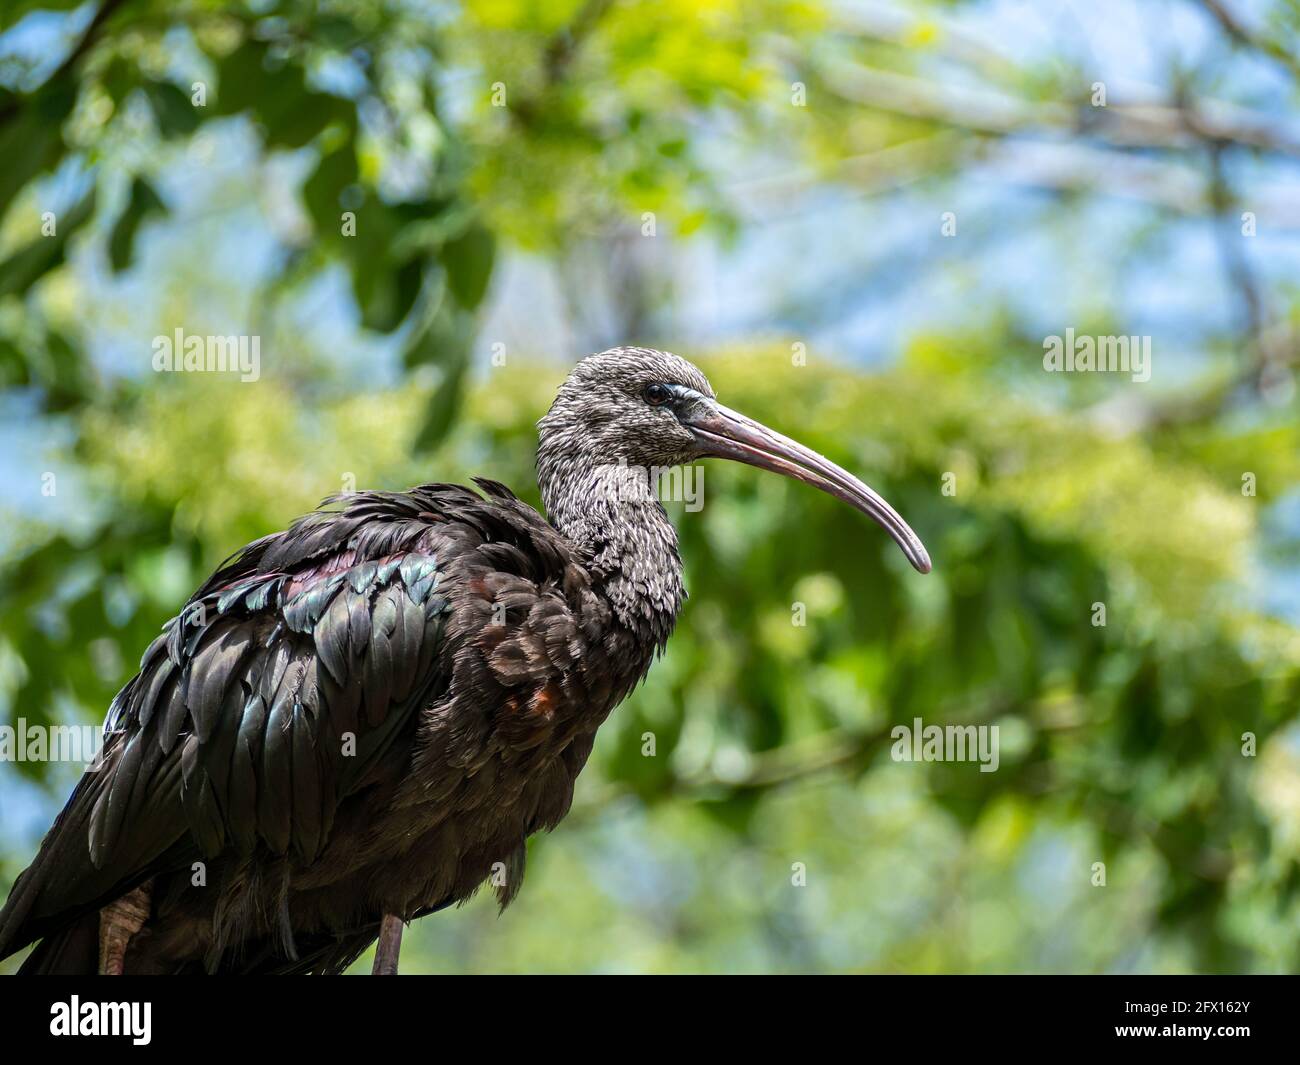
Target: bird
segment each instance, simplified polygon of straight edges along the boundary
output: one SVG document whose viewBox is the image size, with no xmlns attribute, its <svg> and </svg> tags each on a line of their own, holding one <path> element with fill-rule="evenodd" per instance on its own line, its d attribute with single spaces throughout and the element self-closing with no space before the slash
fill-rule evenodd
<svg viewBox="0 0 1300 1065">
<path fill-rule="evenodd" d="M 496 481 L 474 477 L 474 487 L 433 482 L 403 492 L 359 491 L 332 497 L 288 528 L 247 545 L 220 565 L 143 653 L 139 670 L 111 701 L 101 747 L 0 910 L 0 959 L 36 943 L 18 971 L 33 974 L 339 974 L 377 942 L 374 973 L 395 974 L 402 930 L 409 922 L 465 900 L 488 882 L 503 909 L 522 887 L 526 839 L 562 821 L 601 724 L 642 679 L 667 643 L 686 599 L 677 534 L 655 491 L 654 473 L 710 457 L 733 460 L 804 482 L 857 509 L 883 527 L 918 573 L 932 569 L 926 547 L 892 507 L 862 481 L 815 452 L 720 403 L 703 372 L 678 354 L 624 346 L 579 359 L 538 424 L 537 475 L 545 516 Z"/>
</svg>

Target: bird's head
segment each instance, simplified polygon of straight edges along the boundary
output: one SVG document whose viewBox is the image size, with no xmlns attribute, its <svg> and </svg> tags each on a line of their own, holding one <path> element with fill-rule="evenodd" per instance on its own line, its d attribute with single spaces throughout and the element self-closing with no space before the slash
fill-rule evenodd
<svg viewBox="0 0 1300 1065">
<path fill-rule="evenodd" d="M 731 459 L 796 479 L 824 491 L 864 513 L 886 530 L 918 572 L 930 572 L 931 562 L 925 546 L 897 512 L 870 487 L 823 456 L 719 403 L 707 378 L 697 367 L 674 353 L 625 346 L 583 358 L 564 381 L 551 408 L 540 422 L 539 464 L 545 477 L 563 476 L 568 463 L 576 460 L 584 466 L 628 467 L 645 470 L 664 469 L 710 457 Z"/>
</svg>

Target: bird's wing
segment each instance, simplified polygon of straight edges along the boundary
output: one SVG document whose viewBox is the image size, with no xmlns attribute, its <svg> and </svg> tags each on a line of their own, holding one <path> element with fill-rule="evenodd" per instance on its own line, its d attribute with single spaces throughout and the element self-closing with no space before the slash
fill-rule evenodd
<svg viewBox="0 0 1300 1065">
<path fill-rule="evenodd" d="M 359 493 L 333 501 L 342 509 L 316 511 L 289 529 L 251 544 L 220 568 L 145 652 L 140 671 L 117 695 L 108 714 L 100 768 L 84 774 L 30 868 L 19 878 L 0 917 L 0 958 L 87 910 L 102 905 L 159 872 L 227 852 L 250 853 L 260 846 L 310 862 L 327 842 L 339 801 L 359 785 L 417 708 L 437 698 L 449 679 L 437 651 L 448 611 L 448 575 L 467 554 L 524 553 L 508 539 L 527 534 L 535 561 L 558 550 L 542 521 L 500 486 L 480 481 L 490 500 L 460 486 L 430 485 L 404 493 Z"/>
</svg>

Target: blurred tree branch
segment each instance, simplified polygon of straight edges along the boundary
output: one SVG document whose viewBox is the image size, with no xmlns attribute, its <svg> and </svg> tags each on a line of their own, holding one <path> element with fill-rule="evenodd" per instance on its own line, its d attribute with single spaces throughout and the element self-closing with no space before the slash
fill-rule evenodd
<svg viewBox="0 0 1300 1065">
<path fill-rule="evenodd" d="M 542 50 L 542 84 L 533 95 L 510 101 L 510 113 L 525 126 L 533 126 L 537 124 L 546 96 L 562 82 L 584 43 L 596 29 L 600 21 L 613 5 L 614 0 L 586 0 L 569 26 L 555 33 Z"/>
<path fill-rule="evenodd" d="M 653 797 L 655 801 L 677 798 L 699 799 L 712 795 L 764 791 L 781 787 L 834 770 L 865 765 L 891 742 L 891 732 L 899 723 L 892 720 L 876 728 L 860 731 L 840 729 L 807 740 L 764 751 L 749 752 L 743 772 L 721 775 L 710 769 L 685 775 L 673 774 L 658 788 Z M 983 725 L 1000 716 L 1017 711 L 1015 700 L 997 696 L 989 700 L 976 712 L 961 717 L 949 710 L 926 724 L 940 727 Z M 629 783 L 604 786 L 576 802 L 570 818 L 597 814 L 613 800 L 637 793 Z M 1025 714 L 1033 713 L 1035 706 L 1019 708 Z"/>
<path fill-rule="evenodd" d="M 962 86 L 948 86 L 937 80 L 838 62 L 824 73 L 826 85 L 844 101 L 907 118 L 956 127 L 987 136 L 1039 134 L 1093 138 L 1114 149 L 1192 150 L 1205 141 L 1225 142 L 1300 159 L 1300 142 L 1273 130 L 1270 122 L 1246 109 L 1216 101 L 1202 101 L 1194 111 L 1190 106 L 1155 103 L 1108 102 L 1103 106 L 1029 102 L 1002 93 Z"/>
<path fill-rule="evenodd" d="M 1300 61 L 1293 52 L 1287 50 L 1277 41 L 1259 35 L 1250 29 L 1219 0 L 1200 0 L 1201 4 L 1233 41 L 1271 59 L 1295 76 L 1300 76 Z"/>
</svg>

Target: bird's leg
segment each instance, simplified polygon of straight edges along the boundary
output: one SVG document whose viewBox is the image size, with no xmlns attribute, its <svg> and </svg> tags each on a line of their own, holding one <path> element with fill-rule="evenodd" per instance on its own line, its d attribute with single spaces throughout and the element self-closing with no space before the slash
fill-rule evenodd
<svg viewBox="0 0 1300 1065">
<path fill-rule="evenodd" d="M 126 950 L 132 937 L 140 931 L 149 917 L 151 905 L 151 882 L 146 882 L 100 910 L 99 959 L 99 975 L 123 975 L 124 971 Z"/>
<path fill-rule="evenodd" d="M 376 952 L 371 975 L 398 975 L 398 959 L 404 924 L 400 917 L 386 913 L 381 922 Z"/>
</svg>

